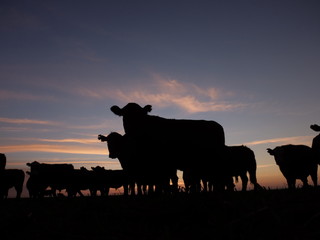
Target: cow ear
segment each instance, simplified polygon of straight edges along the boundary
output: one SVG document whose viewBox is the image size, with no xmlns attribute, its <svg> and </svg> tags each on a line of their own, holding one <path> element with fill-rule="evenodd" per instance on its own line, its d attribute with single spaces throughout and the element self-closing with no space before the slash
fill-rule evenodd
<svg viewBox="0 0 320 240">
<path fill-rule="evenodd" d="M 152 110 L 152 106 L 151 105 L 147 105 L 143 108 L 145 112 L 146 113 L 153 111 Z"/>
<path fill-rule="evenodd" d="M 117 106 L 115 105 L 111 107 L 110 110 L 115 114 L 119 116 L 120 116 L 124 115 L 122 113 L 122 109 L 121 109 Z"/>
<path fill-rule="evenodd" d="M 268 148 L 267 151 L 270 155 L 274 155 L 274 151 L 272 149 Z"/>
</svg>

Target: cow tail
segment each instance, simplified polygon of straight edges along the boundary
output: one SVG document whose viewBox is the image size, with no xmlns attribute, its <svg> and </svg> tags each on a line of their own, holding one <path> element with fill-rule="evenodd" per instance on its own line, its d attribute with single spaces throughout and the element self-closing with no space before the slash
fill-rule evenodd
<svg viewBox="0 0 320 240">
<path fill-rule="evenodd" d="M 235 180 L 237 184 L 239 181 L 239 176 L 235 176 Z"/>
<path fill-rule="evenodd" d="M 255 185 L 257 184 L 256 171 L 257 167 L 254 153 L 252 152 L 251 156 L 249 171 L 249 178 L 251 183 Z"/>
</svg>

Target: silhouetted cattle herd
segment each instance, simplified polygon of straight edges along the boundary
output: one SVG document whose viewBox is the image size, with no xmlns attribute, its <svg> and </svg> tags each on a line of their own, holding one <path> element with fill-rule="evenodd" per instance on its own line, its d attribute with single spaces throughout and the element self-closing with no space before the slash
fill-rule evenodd
<svg viewBox="0 0 320 240">
<path fill-rule="evenodd" d="M 110 158 L 119 160 L 122 170 L 108 170 L 98 166 L 89 170 L 85 168 L 75 169 L 72 164 L 47 164 L 34 161 L 26 164 L 31 170 L 26 172 L 30 176 L 25 184 L 31 198 L 37 198 L 47 196 L 56 196 L 58 191 L 65 190 L 70 197 L 83 196 L 82 190 L 88 190 L 91 196 L 97 196 L 97 191 L 102 196 L 108 196 L 110 188 L 124 188 L 124 195 L 163 194 L 173 194 L 181 190 L 178 184 L 177 170 L 183 171 L 184 191 L 190 193 L 220 191 L 234 191 L 235 187 L 234 181 L 240 177 L 242 184 L 242 191 L 247 191 L 248 179 L 253 184 L 254 190 L 264 189 L 257 182 L 256 172 L 257 166 L 254 152 L 246 146 L 226 146 L 223 126 L 214 121 L 175 119 L 168 119 L 147 114 L 153 109 L 150 105 L 142 107 L 135 103 L 129 103 L 124 107 L 112 106 L 110 111 L 123 118 L 124 135 L 112 131 L 108 136 L 98 135 L 98 140 L 107 144 Z M 267 149 L 268 153 L 273 156 L 282 173 L 287 180 L 288 188 L 295 188 L 297 179 L 302 180 L 304 188 L 308 186 L 308 176 L 312 176 L 313 186 L 317 186 L 317 172 L 320 161 L 319 151 L 320 147 L 320 134 L 313 139 L 312 147 L 301 145 L 285 145 Z M 16 197 L 20 198 L 25 178 L 24 170 L 14 169 L 6 169 L 6 154 L 0 154 L 0 193 L 2 198 L 7 198 L 9 188 L 15 187 Z M 320 131 L 320 125 L 310 125 L 314 131 Z"/>
</svg>

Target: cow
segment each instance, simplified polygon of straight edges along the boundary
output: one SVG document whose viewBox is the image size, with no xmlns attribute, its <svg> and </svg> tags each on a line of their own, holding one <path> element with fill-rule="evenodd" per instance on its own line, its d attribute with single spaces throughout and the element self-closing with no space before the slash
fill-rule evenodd
<svg viewBox="0 0 320 240">
<path fill-rule="evenodd" d="M 70 196 L 75 197 L 77 194 L 81 196 L 84 196 L 82 192 L 81 191 L 85 190 L 89 190 L 90 194 L 90 196 L 96 196 L 96 193 L 99 185 L 97 175 L 93 170 L 89 170 L 84 167 L 79 168 L 81 169 L 74 169 L 71 174 L 69 179 L 68 177 L 67 181 L 69 182 L 69 187 L 67 190 L 68 196 Z"/>
<path fill-rule="evenodd" d="M 315 188 L 317 185 L 317 176 L 318 164 L 319 162 L 314 151 L 309 147 L 305 145 L 295 145 L 290 144 L 286 145 L 278 146 L 273 149 L 268 148 L 267 151 L 270 155 L 274 156 L 275 162 L 279 166 L 280 170 L 286 179 L 289 189 L 295 189 L 296 185 L 296 179 L 300 179 L 303 183 L 303 187 L 308 187 L 308 181 L 307 179 L 310 174 L 312 180 Z"/>
<path fill-rule="evenodd" d="M 131 194 L 135 195 L 134 188 L 136 182 L 139 196 L 142 194 L 142 186 L 149 185 L 149 190 L 151 194 L 153 189 L 153 185 L 158 185 L 158 190 L 155 191 L 159 191 L 160 184 L 168 187 L 171 178 L 174 188 L 178 189 L 178 178 L 176 175 L 176 170 L 173 169 L 170 173 L 162 171 L 162 166 L 152 165 L 153 161 L 148 161 L 149 158 L 153 158 L 153 156 L 149 156 L 150 154 L 149 150 L 141 148 L 137 151 L 134 147 L 134 143 L 130 142 L 132 139 L 128 138 L 126 135 L 122 135 L 116 132 L 111 132 L 107 137 L 103 135 L 99 135 L 98 139 L 103 142 L 107 142 L 107 144 L 109 151 L 109 158 L 118 158 L 119 161 L 123 169 L 128 175 L 130 186 Z M 149 170 L 151 169 L 155 170 L 152 172 Z"/>
<path fill-rule="evenodd" d="M 257 166 L 255 156 L 253 150 L 246 146 L 240 145 L 242 146 L 226 146 L 225 151 L 226 161 L 226 165 L 224 171 L 226 171 L 226 176 L 231 176 L 236 178 L 236 182 L 238 180 L 238 176 L 240 176 L 242 183 L 242 191 L 246 191 L 247 189 L 248 178 L 247 174 L 248 172 L 250 181 L 254 186 L 254 191 L 262 188 L 257 182 L 256 173 Z"/>
<path fill-rule="evenodd" d="M 0 153 L 0 199 L 6 198 L 8 197 L 8 193 L 10 188 L 15 188 L 16 194 L 16 198 L 21 198 L 21 193 L 22 193 L 25 176 L 25 174 L 23 170 L 17 169 L 6 169 L 6 163 L 7 159 L 5 154 L 4 153 Z"/>
<path fill-rule="evenodd" d="M 128 194 L 128 187 L 129 183 L 127 173 L 123 170 L 112 170 L 106 169 L 103 167 L 97 166 L 95 167 L 91 167 L 97 179 L 97 189 L 101 191 L 101 196 L 108 196 L 109 194 L 110 188 L 114 188 L 117 189 L 121 187 L 123 187 L 124 191 L 124 195 L 127 196 Z"/>
<path fill-rule="evenodd" d="M 5 169 L 0 172 L 0 198 L 7 198 L 8 196 L 8 192 L 10 188 L 15 188 L 16 193 L 16 197 L 18 200 L 21 196 L 21 192 L 22 193 L 25 176 L 25 174 L 23 170 L 19 169 Z"/>
<path fill-rule="evenodd" d="M 6 155 L 2 153 L 0 153 L 0 172 L 4 170 L 6 165 Z"/>
<path fill-rule="evenodd" d="M 136 103 L 128 103 L 125 107 L 121 108 L 117 106 L 112 106 L 111 111 L 118 116 L 122 116 L 124 129 L 125 133 L 136 149 L 140 148 L 145 149 L 156 154 L 157 158 L 149 158 L 155 161 L 161 161 L 157 165 L 161 165 L 166 168 L 177 169 L 184 171 L 188 171 L 188 175 L 192 174 L 194 178 L 209 174 L 215 166 L 217 161 L 222 161 L 222 156 L 221 151 L 225 145 L 225 136 L 223 127 L 218 123 L 214 121 L 202 120 L 176 119 L 169 119 L 147 114 L 152 110 L 152 105 L 147 105 L 142 107 Z M 193 164 L 195 159 L 197 159 L 197 165 Z"/>
<path fill-rule="evenodd" d="M 27 181 L 26 182 L 26 188 L 28 192 L 29 196 L 29 198 L 40 198 L 46 196 L 47 196 L 51 197 L 56 196 L 55 190 L 51 189 L 46 189 L 50 186 L 49 185 L 40 181 L 39 182 L 40 178 L 36 175 L 32 175 L 30 171 L 26 171 L 27 175 L 29 176 Z"/>
<path fill-rule="evenodd" d="M 70 189 L 71 185 L 71 179 L 74 169 L 73 164 L 54 164 L 40 163 L 36 161 L 30 163 L 25 164 L 30 167 L 30 177 L 31 179 L 29 185 L 33 196 L 38 195 L 36 196 L 42 197 L 46 189 L 50 187 L 53 191 L 54 196 L 56 196 L 56 190 Z M 30 189 L 29 192 L 30 194 Z"/>
<path fill-rule="evenodd" d="M 312 149 L 317 153 L 319 160 L 320 158 L 320 134 L 317 135 L 317 136 L 313 138 L 312 143 Z M 310 128 L 316 132 L 320 132 L 320 126 L 316 124 L 312 124 L 314 125 L 310 125 Z"/>
<path fill-rule="evenodd" d="M 136 172 L 135 168 L 137 168 L 136 164 L 130 155 L 130 151 L 129 146 L 127 143 L 127 138 L 116 132 L 112 132 L 107 136 L 105 136 L 101 134 L 98 135 L 98 139 L 102 142 L 106 142 L 107 143 L 107 147 L 109 151 L 109 157 L 113 159 L 118 159 L 122 168 L 128 175 L 128 180 L 130 187 L 131 195 L 135 195 L 135 185 L 137 182 L 138 188 L 138 194 L 141 195 L 142 193 L 141 185 L 138 181 L 136 176 Z"/>
</svg>

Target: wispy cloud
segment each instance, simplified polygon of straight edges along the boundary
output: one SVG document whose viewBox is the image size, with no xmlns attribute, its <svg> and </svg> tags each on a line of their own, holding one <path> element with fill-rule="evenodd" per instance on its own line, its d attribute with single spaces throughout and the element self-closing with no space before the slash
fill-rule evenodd
<svg viewBox="0 0 320 240">
<path fill-rule="evenodd" d="M 192 83 L 181 82 L 175 79 L 165 78 L 154 73 L 152 76 L 153 81 L 143 86 L 135 87 L 128 89 L 110 88 L 106 89 L 80 88 L 77 89 L 77 94 L 91 98 L 100 99 L 105 99 L 106 96 L 124 102 L 134 102 L 152 104 L 161 107 L 176 106 L 190 113 L 217 111 L 228 111 L 239 108 L 243 108 L 247 104 L 223 100 L 227 97 L 232 95 L 232 93 L 223 91 L 223 90 L 212 87 L 213 88 L 203 88 Z"/>
<path fill-rule="evenodd" d="M 20 100 L 26 100 L 37 101 L 41 100 L 56 101 L 57 99 L 52 96 L 44 95 L 46 96 L 32 93 L 17 91 L 4 90 L 0 90 L 0 99 L 5 100 L 13 100 L 11 99 Z"/>
<path fill-rule="evenodd" d="M 97 165 L 101 166 L 102 165 L 106 165 L 110 166 L 114 165 L 118 166 L 119 164 L 119 162 L 115 161 L 97 161 L 75 160 L 69 160 L 53 161 L 49 161 L 45 160 L 47 161 L 40 161 L 41 163 L 56 164 L 65 164 L 63 163 L 70 164 L 84 164 Z M 13 162 L 11 161 L 6 163 L 6 167 L 11 166 L 18 166 L 25 165 L 25 163 L 19 162 Z"/>
<path fill-rule="evenodd" d="M 65 122 L 52 121 L 48 120 L 31 119 L 23 118 L 8 118 L 0 117 L 0 123 L 4 123 L 11 124 L 11 126 L 4 126 L 0 127 L 1 130 L 6 131 L 26 131 L 30 130 L 35 131 L 49 131 L 49 129 L 36 129 L 29 126 L 34 125 L 38 125 L 52 127 L 58 127 L 64 129 L 77 129 L 75 130 L 84 129 L 102 129 L 106 127 L 107 126 L 113 125 L 113 123 L 107 120 L 100 121 L 95 124 L 83 125 L 85 124 L 77 124 Z"/>
<path fill-rule="evenodd" d="M 274 164 L 265 164 L 259 165 L 258 163 L 257 168 L 264 168 L 273 167 L 276 165 Z"/>
<path fill-rule="evenodd" d="M 90 139 L 85 139 L 72 138 L 68 139 L 34 139 L 37 140 L 41 142 L 45 142 L 60 143 L 76 143 L 87 144 L 96 143 L 98 142 L 97 138 L 93 139 L 94 138 Z"/>
<path fill-rule="evenodd" d="M 261 140 L 253 141 L 244 143 L 244 145 L 255 145 L 275 143 L 280 144 L 298 144 L 311 145 L 312 139 L 314 137 L 310 136 L 295 136 L 295 137 L 277 138 Z"/>
<path fill-rule="evenodd" d="M 106 148 L 93 146 L 82 146 L 84 145 L 78 146 L 59 145 L 39 144 L 31 144 L 27 145 L 14 145 L 0 146 L 0 152 L 6 153 L 19 152 L 37 152 L 58 153 L 79 154 L 85 154 L 104 155 L 108 155 L 108 152 Z"/>
<path fill-rule="evenodd" d="M 14 124 L 31 124 L 48 125 L 54 126 L 56 125 L 60 125 L 60 123 L 52 121 L 37 120 L 33 119 L 26 119 L 8 118 L 1 118 L 0 116 L 0 122 Z"/>
</svg>

